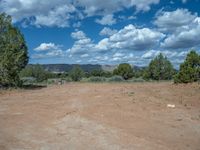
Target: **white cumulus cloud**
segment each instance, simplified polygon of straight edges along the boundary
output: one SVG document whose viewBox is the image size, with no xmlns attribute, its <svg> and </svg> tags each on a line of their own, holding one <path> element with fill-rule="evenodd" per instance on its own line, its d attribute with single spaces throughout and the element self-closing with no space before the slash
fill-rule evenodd
<svg viewBox="0 0 200 150">
<path fill-rule="evenodd" d="M 99 35 L 105 36 L 103 35 L 107 36 L 110 36 L 116 33 L 117 31 L 117 30 L 106 27 L 105 27 L 100 31 Z"/>
<path fill-rule="evenodd" d="M 54 49 L 57 49 L 61 46 L 56 45 L 53 43 L 41 43 L 41 44 L 33 50 L 38 51 L 46 51 Z"/>
<path fill-rule="evenodd" d="M 161 43 L 161 47 L 167 49 L 184 49 L 188 48 L 189 49 L 197 46 L 200 45 L 200 39 L 198 38 L 200 33 L 200 17 L 195 13 L 196 14 L 192 14 L 189 10 L 185 9 L 177 9 L 177 10 L 169 12 L 166 12 L 162 11 L 157 17 L 154 23 L 156 24 L 161 31 L 167 31 L 168 33 L 168 35 L 165 40 Z"/>
<path fill-rule="evenodd" d="M 109 15 L 111 14 L 107 15 L 106 15 L 101 18 L 103 19 L 96 19 L 96 22 L 102 25 L 112 25 L 116 23 L 116 19 L 112 16 L 114 15 Z"/>
<path fill-rule="evenodd" d="M 165 37 L 165 35 L 157 31 L 147 28 L 137 28 L 133 25 L 132 24 L 125 26 L 123 29 L 119 30 L 119 31 L 108 38 L 106 38 L 100 41 L 96 46 L 96 48 L 104 50 L 112 49 L 116 49 L 135 50 L 143 50 L 151 48 L 157 45 L 161 39 Z"/>
<path fill-rule="evenodd" d="M 62 57 L 66 55 L 66 51 L 65 51 L 61 49 L 62 47 L 61 45 L 57 45 L 53 43 L 41 43 L 38 47 L 34 48 L 34 50 L 36 53 L 32 55 L 32 58 L 41 58 L 56 57 Z"/>
<path fill-rule="evenodd" d="M 102 20 L 96 20 L 101 24 L 105 24 L 110 25 L 115 23 L 116 19 L 113 18 L 113 14 L 117 12 L 121 11 L 127 8 L 136 8 L 137 11 L 146 11 L 150 10 L 152 4 L 158 4 L 160 0 L 139 0 L 141 1 L 135 0 L 95 0 L 1 0 L 0 7 L 0 12 L 5 12 L 13 17 L 14 22 L 18 22 L 23 21 L 23 26 L 26 26 L 30 24 L 39 27 L 43 26 L 54 27 L 68 27 L 74 19 L 78 20 L 82 20 L 86 17 L 93 16 L 103 16 Z M 80 24 L 77 25 L 80 26 Z"/>
<path fill-rule="evenodd" d="M 117 33 L 114 33 L 106 38 L 104 38 L 98 42 L 96 43 L 93 41 L 88 37 L 86 35 L 83 31 L 76 31 L 71 34 L 72 38 L 76 40 L 75 41 L 72 47 L 68 49 L 68 53 L 75 55 L 80 54 L 84 55 L 82 54 L 106 53 L 119 52 L 113 56 L 120 57 L 120 55 L 119 51 L 127 51 L 131 52 L 136 51 L 143 51 L 159 45 L 160 40 L 165 37 L 165 35 L 157 31 L 147 28 L 136 28 L 134 25 L 130 24 L 118 31 L 114 31 Z"/>
<path fill-rule="evenodd" d="M 189 11 L 186 9 L 178 9 L 174 11 L 159 11 L 156 16 L 156 21 L 155 19 L 154 23 L 160 30 L 170 32 L 170 31 L 174 32 L 178 29 L 187 27 L 187 25 L 191 23 L 197 16 L 197 14 L 193 14 Z"/>
</svg>

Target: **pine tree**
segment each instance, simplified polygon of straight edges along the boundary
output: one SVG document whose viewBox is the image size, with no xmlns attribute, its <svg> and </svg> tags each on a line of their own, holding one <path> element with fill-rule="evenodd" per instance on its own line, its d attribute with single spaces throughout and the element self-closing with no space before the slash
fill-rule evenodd
<svg viewBox="0 0 200 150">
<path fill-rule="evenodd" d="M 4 14 L 0 14 L 0 84 L 6 86 L 17 86 L 20 84 L 19 75 L 18 75 L 21 70 L 22 69 L 27 65 L 28 61 L 27 47 L 23 36 L 19 30 L 15 27 L 13 26 L 11 22 L 12 22 L 11 17 L 3 13 Z"/>
<path fill-rule="evenodd" d="M 167 58 L 162 55 L 162 53 L 161 53 L 153 59 L 150 63 L 146 71 L 144 76 L 146 76 L 144 77 L 148 79 L 159 80 L 168 80 L 172 79 L 174 72 L 174 71 L 173 67 L 171 63 Z"/>
<path fill-rule="evenodd" d="M 191 51 L 187 56 L 184 62 L 180 65 L 180 69 L 178 73 L 175 75 L 174 80 L 175 83 L 189 83 L 194 82 L 200 79 L 200 55 L 198 55 L 195 51 Z"/>
</svg>

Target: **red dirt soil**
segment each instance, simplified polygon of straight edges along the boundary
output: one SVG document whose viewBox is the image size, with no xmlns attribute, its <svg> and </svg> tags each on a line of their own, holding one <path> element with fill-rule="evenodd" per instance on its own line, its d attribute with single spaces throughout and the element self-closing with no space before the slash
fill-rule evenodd
<svg viewBox="0 0 200 150">
<path fill-rule="evenodd" d="M 167 82 L 161 83 L 101 83 L 97 84 L 87 83 L 71 83 L 59 86 L 51 86 L 46 88 L 33 90 L 23 90 L 1 91 L 0 94 L 0 150 L 81 150 L 97 150 L 151 150 L 200 150 L 200 85 L 196 84 L 177 85 Z M 166 106 L 172 103 L 176 108 L 170 108 Z"/>
</svg>

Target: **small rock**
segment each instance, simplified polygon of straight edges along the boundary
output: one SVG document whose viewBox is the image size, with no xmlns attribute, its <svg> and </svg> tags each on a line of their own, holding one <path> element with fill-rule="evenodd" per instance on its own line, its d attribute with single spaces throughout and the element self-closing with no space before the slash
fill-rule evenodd
<svg viewBox="0 0 200 150">
<path fill-rule="evenodd" d="M 175 108 L 175 105 L 173 104 L 167 104 L 167 107 L 170 108 Z"/>
</svg>

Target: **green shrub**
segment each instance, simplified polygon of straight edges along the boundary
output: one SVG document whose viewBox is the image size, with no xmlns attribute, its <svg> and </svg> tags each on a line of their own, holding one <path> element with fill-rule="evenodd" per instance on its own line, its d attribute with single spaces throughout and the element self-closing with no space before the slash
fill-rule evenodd
<svg viewBox="0 0 200 150">
<path fill-rule="evenodd" d="M 38 65 L 30 65 L 25 68 L 20 72 L 20 76 L 21 78 L 28 77 L 32 77 L 36 79 L 38 83 L 39 82 L 42 82 L 46 80 L 50 77 L 52 73 L 49 72 L 45 70 L 44 69 L 41 65 L 37 64 Z"/>
<path fill-rule="evenodd" d="M 131 82 L 144 82 L 146 81 L 142 78 L 132 78 L 127 81 Z"/>
<path fill-rule="evenodd" d="M 110 82 L 121 82 L 125 81 L 123 77 L 121 76 L 114 76 L 110 78 L 107 80 Z"/>
<path fill-rule="evenodd" d="M 98 77 L 102 77 L 104 73 L 105 72 L 101 69 L 94 69 L 96 70 L 92 70 L 90 74 L 92 75 L 90 76 Z"/>
<path fill-rule="evenodd" d="M 88 81 L 91 82 L 105 82 L 106 80 L 106 78 L 104 77 L 90 77 Z"/>
<path fill-rule="evenodd" d="M 72 79 L 69 77 L 67 77 L 63 79 L 64 81 L 68 82 L 72 82 Z"/>
<path fill-rule="evenodd" d="M 36 83 L 36 78 L 32 77 L 25 77 L 21 78 L 22 83 L 25 84 L 31 84 Z"/>
<path fill-rule="evenodd" d="M 53 79 L 48 79 L 47 82 L 47 84 L 54 84 L 55 82 L 55 80 Z"/>
<path fill-rule="evenodd" d="M 117 75 L 123 77 L 123 79 L 127 80 L 131 78 L 132 76 L 133 78 L 133 69 L 130 64 L 124 63 L 122 64 L 120 64 L 113 72 L 114 75 Z"/>
<path fill-rule="evenodd" d="M 73 81 L 80 81 L 82 78 L 84 74 L 83 70 L 80 68 L 81 67 L 77 65 L 73 67 L 69 74 L 69 75 Z"/>
</svg>

